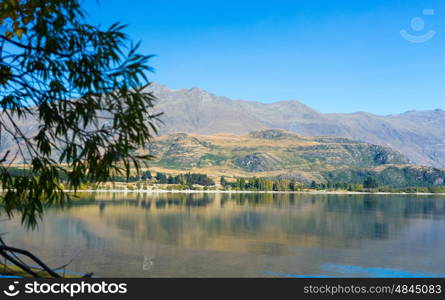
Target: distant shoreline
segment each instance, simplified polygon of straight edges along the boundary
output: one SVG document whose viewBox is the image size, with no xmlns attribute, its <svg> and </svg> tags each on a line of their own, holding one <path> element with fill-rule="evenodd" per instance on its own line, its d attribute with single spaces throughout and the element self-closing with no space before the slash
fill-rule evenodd
<svg viewBox="0 0 445 300">
<path fill-rule="evenodd" d="M 195 194 L 205 193 L 212 194 L 309 194 L 320 195 L 324 194 L 337 195 L 359 195 L 363 194 L 376 195 L 434 195 L 445 196 L 445 193 L 413 193 L 399 192 L 395 193 L 389 192 L 366 192 L 344 191 L 254 191 L 220 190 L 153 190 L 107 190 L 99 189 L 97 190 L 77 190 L 77 193 L 83 193 L 81 192 L 92 193 L 122 193 L 127 194 L 131 193 L 146 194 L 161 194 L 172 193 Z M 66 192 L 70 192 L 74 193 L 74 190 L 66 190 Z"/>
</svg>

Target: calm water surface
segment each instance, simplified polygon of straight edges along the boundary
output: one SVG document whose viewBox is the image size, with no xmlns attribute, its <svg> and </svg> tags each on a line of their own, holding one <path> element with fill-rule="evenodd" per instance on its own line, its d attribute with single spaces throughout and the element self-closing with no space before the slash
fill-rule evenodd
<svg viewBox="0 0 445 300">
<path fill-rule="evenodd" d="M 252 277 L 286 276 L 299 277 L 323 276 L 348 277 L 398 277 L 445 276 L 445 198 L 437 196 L 338 195 L 260 194 L 108 194 L 86 195 L 66 209 L 49 209 L 37 230 L 29 231 L 20 225 L 19 219 L 1 223 L 3 232 L 7 232 L 4 238 L 10 245 L 29 249 L 54 268 L 70 261 L 69 270 L 75 272 L 94 272 L 96 276 L 113 277 L 151 277 L 156 276 L 203 277 L 207 276 Z"/>
</svg>

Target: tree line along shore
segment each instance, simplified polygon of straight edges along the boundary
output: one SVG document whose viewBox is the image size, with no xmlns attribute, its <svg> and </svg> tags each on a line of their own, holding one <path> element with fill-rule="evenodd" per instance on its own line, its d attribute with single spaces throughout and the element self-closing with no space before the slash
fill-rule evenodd
<svg viewBox="0 0 445 300">
<path fill-rule="evenodd" d="M 252 177 L 227 177 L 223 176 L 216 179 L 204 174 L 194 173 L 190 173 L 174 175 L 161 172 L 153 173 L 149 171 L 145 171 L 139 176 L 130 176 L 127 178 L 118 176 L 114 177 L 109 181 L 101 183 L 82 183 L 78 190 L 118 190 L 129 191 L 152 190 L 179 191 L 231 191 L 296 192 L 324 191 L 331 192 L 353 192 L 376 193 L 445 193 L 445 186 L 415 186 L 399 188 L 387 186 L 380 186 L 375 178 L 371 177 L 365 178 L 362 184 L 342 182 L 318 182 L 312 181 L 310 183 L 287 179 Z"/>
</svg>

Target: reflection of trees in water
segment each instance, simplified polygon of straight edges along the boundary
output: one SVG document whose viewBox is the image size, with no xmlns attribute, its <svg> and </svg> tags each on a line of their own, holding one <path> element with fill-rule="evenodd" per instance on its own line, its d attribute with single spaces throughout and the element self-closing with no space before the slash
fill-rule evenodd
<svg viewBox="0 0 445 300">
<path fill-rule="evenodd" d="M 156 200 L 156 208 L 165 208 L 173 206 L 177 206 L 200 207 L 204 207 L 212 203 L 216 195 L 202 194 L 186 194 L 179 197 L 175 197 L 169 198 L 168 196 L 164 198 Z"/>
<path fill-rule="evenodd" d="M 431 197 L 411 195 L 373 195 L 369 194 L 355 195 L 315 194 L 290 194 L 232 193 L 217 194 L 197 193 L 185 194 L 187 193 L 173 194 L 164 193 L 156 194 L 144 194 L 132 193 L 126 196 L 120 196 L 113 193 L 103 193 L 107 195 L 90 194 L 86 197 L 82 197 L 78 199 L 74 199 L 68 206 L 82 206 L 88 204 L 95 204 L 103 206 L 108 205 L 122 205 L 148 207 L 149 209 L 154 201 L 156 207 L 166 209 L 177 206 L 204 207 L 214 203 L 215 199 L 219 199 L 221 207 L 230 202 L 234 203 L 238 206 L 283 208 L 290 207 L 292 208 L 306 206 L 310 203 L 316 205 L 322 203 L 324 211 L 335 212 L 349 212 L 355 214 L 368 214 L 371 212 L 380 212 L 386 214 L 391 214 L 402 217 L 418 217 L 422 218 L 439 217 L 443 216 L 445 212 L 445 199 L 438 197 L 431 196 Z"/>
<path fill-rule="evenodd" d="M 294 245 L 305 245 L 307 241 L 339 247 L 355 245 L 364 239 L 393 239 L 415 219 L 442 219 L 445 213 L 445 200 L 440 198 L 396 195 L 344 195 L 266 194 L 251 193 L 253 194 L 162 194 L 152 195 L 142 194 L 132 197 L 117 197 L 113 200 L 95 200 L 94 205 L 99 205 L 104 212 L 108 206 L 119 206 L 119 211 L 112 214 L 103 213 L 109 226 L 114 226 L 129 238 L 155 240 L 163 243 L 181 245 L 188 243 L 198 246 L 206 244 L 209 239 L 241 239 L 246 238 L 265 243 L 278 244 L 288 243 Z M 133 215 L 130 208 L 147 212 L 141 215 Z"/>
</svg>

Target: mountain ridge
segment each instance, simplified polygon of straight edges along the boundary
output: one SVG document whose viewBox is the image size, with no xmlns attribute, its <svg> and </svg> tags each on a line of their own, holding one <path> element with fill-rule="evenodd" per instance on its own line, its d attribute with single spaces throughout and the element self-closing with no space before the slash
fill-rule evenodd
<svg viewBox="0 0 445 300">
<path fill-rule="evenodd" d="M 161 118 L 164 124 L 159 124 L 159 135 L 163 135 L 180 132 L 205 135 L 225 133 L 229 134 L 244 135 L 254 131 L 270 129 L 283 129 L 306 137 L 329 136 L 340 137 L 388 147 L 403 154 L 408 159 L 407 163 L 437 167 L 445 167 L 445 111 L 439 109 L 427 111 L 408 111 L 400 114 L 381 116 L 363 112 L 344 114 L 339 113 L 323 114 L 302 103 L 295 100 L 288 100 L 270 103 L 262 103 L 254 101 L 235 100 L 222 96 L 218 96 L 199 88 L 173 90 L 165 86 L 154 83 L 148 87 L 158 97 L 158 102 L 155 106 L 155 112 L 164 112 Z M 31 138 L 36 134 L 38 127 L 37 121 L 30 119 L 21 119 L 16 121 L 23 130 L 25 135 Z M 2 142 L 0 146 L 0 153 L 10 150 L 14 152 L 18 151 L 16 141 L 6 133 L 2 132 Z"/>
<path fill-rule="evenodd" d="M 233 100 L 227 97 L 216 95 L 200 88 L 182 89 L 173 90 L 154 82 L 150 88 L 159 100 L 156 110 L 164 112 L 163 120 L 166 126 L 160 126 L 160 135 L 177 132 L 204 134 L 230 133 L 242 135 L 253 131 L 265 129 L 283 129 L 305 136 L 317 136 L 326 135 L 344 137 L 389 147 L 401 152 L 413 163 L 421 165 L 440 167 L 445 167 L 445 111 L 439 109 L 427 111 L 408 111 L 400 114 L 384 115 L 377 115 L 365 112 L 345 113 L 321 113 L 307 105 L 295 100 L 289 100 L 267 103 L 263 103 L 250 100 Z"/>
</svg>

